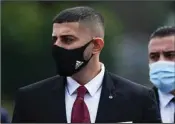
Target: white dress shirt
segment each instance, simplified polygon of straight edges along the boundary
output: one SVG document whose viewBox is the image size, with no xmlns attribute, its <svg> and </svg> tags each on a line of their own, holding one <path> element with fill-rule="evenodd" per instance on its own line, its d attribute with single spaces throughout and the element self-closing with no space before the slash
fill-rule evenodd
<svg viewBox="0 0 175 124">
<path fill-rule="evenodd" d="M 164 93 L 159 90 L 158 89 L 159 98 L 160 106 L 160 110 L 161 118 L 163 123 L 173 123 L 174 121 L 175 104 L 172 102 L 170 101 L 175 97 L 171 94 L 168 94 Z"/>
<path fill-rule="evenodd" d="M 90 117 L 91 123 L 95 123 L 98 107 L 101 93 L 103 77 L 104 77 L 105 69 L 104 65 L 102 63 L 101 65 L 101 69 L 100 73 L 85 85 L 86 89 L 87 87 L 88 92 L 85 96 L 84 99 L 90 114 Z M 77 96 L 76 89 L 81 85 L 75 81 L 75 80 L 70 77 L 67 77 L 67 84 L 65 92 L 65 97 L 66 109 L 67 123 L 71 123 L 71 118 L 72 108 Z"/>
</svg>

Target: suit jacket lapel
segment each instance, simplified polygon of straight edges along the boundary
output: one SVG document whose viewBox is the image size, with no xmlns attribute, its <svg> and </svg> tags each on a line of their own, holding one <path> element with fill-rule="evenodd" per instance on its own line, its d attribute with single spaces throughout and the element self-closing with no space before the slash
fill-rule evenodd
<svg viewBox="0 0 175 124">
<path fill-rule="evenodd" d="M 157 105 L 160 105 L 158 92 L 158 90 L 155 86 L 152 88 L 155 94 L 157 103 L 159 104 Z"/>
<path fill-rule="evenodd" d="M 125 111 L 121 110 L 122 107 L 126 100 L 125 99 L 125 94 L 121 91 L 120 87 L 120 83 L 115 81 L 115 86 L 113 81 L 110 76 L 109 72 L 106 71 L 105 73 L 103 82 L 102 87 L 101 95 L 98 108 L 96 120 L 96 123 L 101 123 L 120 122 L 122 116 L 120 115 L 124 115 L 127 110 Z M 49 108 L 50 110 L 49 116 L 53 123 L 65 123 L 67 122 L 66 117 L 65 97 L 65 90 L 66 78 L 64 77 L 60 77 L 55 80 L 55 85 L 52 90 L 52 97 L 50 102 L 51 107 Z M 117 109 L 117 113 L 116 111 Z"/>
<path fill-rule="evenodd" d="M 66 118 L 66 114 L 65 99 L 65 90 L 66 78 L 64 77 L 60 77 L 56 80 L 54 81 L 56 81 L 55 84 L 57 84 L 53 87 L 52 94 L 53 92 L 52 96 L 52 100 L 53 99 L 51 103 L 51 106 L 52 114 L 50 113 L 51 115 L 49 116 L 53 116 L 52 119 L 53 119 L 52 122 L 57 123 L 65 123 L 67 122 Z"/>
<path fill-rule="evenodd" d="M 120 114 L 122 114 L 121 112 L 119 113 L 120 112 L 116 113 L 115 111 L 116 110 L 117 107 L 119 111 L 121 105 L 121 101 L 124 100 L 123 97 L 122 93 L 119 89 L 114 86 L 114 83 L 111 78 L 108 72 L 106 71 L 104 76 L 104 80 L 103 81 L 101 94 L 98 110 L 97 112 L 96 123 L 107 123 L 114 122 L 118 119 L 116 119 L 117 116 L 120 120 Z M 115 98 L 116 96 L 117 98 L 117 99 Z M 115 116 L 114 113 L 114 111 L 115 112 Z M 117 83 L 116 81 L 115 83 Z"/>
</svg>

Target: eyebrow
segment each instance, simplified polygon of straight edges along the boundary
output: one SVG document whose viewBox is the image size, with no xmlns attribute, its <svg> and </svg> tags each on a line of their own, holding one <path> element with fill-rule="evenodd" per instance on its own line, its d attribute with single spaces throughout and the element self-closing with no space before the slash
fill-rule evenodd
<svg viewBox="0 0 175 124">
<path fill-rule="evenodd" d="M 60 35 L 60 37 L 75 37 L 77 36 L 71 35 Z"/>
<path fill-rule="evenodd" d="M 169 50 L 165 51 L 161 51 L 164 53 L 167 52 L 175 52 L 175 50 Z M 161 52 L 151 52 L 148 54 L 154 54 L 159 53 Z"/>
<path fill-rule="evenodd" d="M 62 35 L 60 36 L 61 38 L 70 37 L 76 39 L 80 39 L 74 35 Z"/>
<path fill-rule="evenodd" d="M 149 55 L 155 54 L 159 54 L 161 52 L 150 52 Z"/>
</svg>

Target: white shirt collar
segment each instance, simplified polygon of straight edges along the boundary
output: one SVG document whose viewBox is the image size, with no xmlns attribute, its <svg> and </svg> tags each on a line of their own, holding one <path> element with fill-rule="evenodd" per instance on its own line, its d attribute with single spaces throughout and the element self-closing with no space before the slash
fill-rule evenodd
<svg viewBox="0 0 175 124">
<path fill-rule="evenodd" d="M 92 97 L 96 92 L 97 92 L 100 87 L 101 87 L 105 71 L 104 63 L 103 65 L 101 62 L 101 70 L 99 74 L 97 75 L 90 81 L 86 84 L 85 85 L 85 86 Z M 76 89 L 81 85 L 75 81 L 72 77 L 67 77 L 67 88 L 69 95 L 73 95 L 71 94 L 75 93 Z"/>
<path fill-rule="evenodd" d="M 158 90 L 159 96 L 160 105 L 163 107 L 166 107 L 174 97 L 172 94 L 168 93 L 160 92 L 162 91 Z"/>
</svg>

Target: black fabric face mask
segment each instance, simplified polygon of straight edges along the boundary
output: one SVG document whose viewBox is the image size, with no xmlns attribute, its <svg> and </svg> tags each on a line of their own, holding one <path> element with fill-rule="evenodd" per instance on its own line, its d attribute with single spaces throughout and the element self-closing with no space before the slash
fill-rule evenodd
<svg viewBox="0 0 175 124">
<path fill-rule="evenodd" d="M 79 48 L 69 50 L 55 45 L 53 45 L 52 50 L 52 55 L 54 59 L 56 64 L 57 72 L 60 76 L 71 76 L 76 73 L 81 69 L 86 66 L 89 61 L 90 60 L 92 56 L 87 60 L 84 59 L 84 52 L 87 47 L 92 41 L 92 40 L 85 45 Z"/>
</svg>

